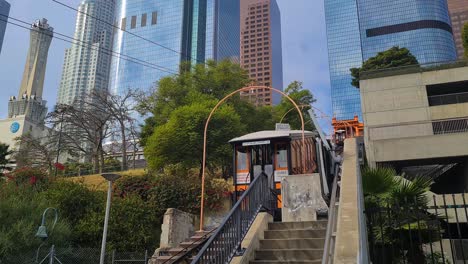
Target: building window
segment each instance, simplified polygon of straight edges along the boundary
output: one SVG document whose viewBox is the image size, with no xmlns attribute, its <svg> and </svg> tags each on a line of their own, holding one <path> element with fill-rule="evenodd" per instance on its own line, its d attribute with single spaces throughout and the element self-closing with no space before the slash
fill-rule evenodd
<svg viewBox="0 0 468 264">
<path fill-rule="evenodd" d="M 121 23 L 121 28 L 122 30 L 126 30 L 126 18 L 122 18 Z"/>
<path fill-rule="evenodd" d="M 146 14 L 142 14 L 141 23 L 141 27 L 145 27 L 147 22 L 147 14 L 145 13 Z"/>
<path fill-rule="evenodd" d="M 157 24 L 157 12 L 152 12 L 152 23 L 150 24 L 155 25 Z"/>
<path fill-rule="evenodd" d="M 136 23 L 137 17 L 136 16 L 132 16 L 131 19 L 131 29 L 134 29 L 136 27 Z"/>
</svg>

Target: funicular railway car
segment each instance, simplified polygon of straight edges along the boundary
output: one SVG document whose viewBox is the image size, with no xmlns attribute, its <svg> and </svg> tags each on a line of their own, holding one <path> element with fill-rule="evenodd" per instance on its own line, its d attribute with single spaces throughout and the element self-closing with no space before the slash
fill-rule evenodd
<svg viewBox="0 0 468 264">
<path fill-rule="evenodd" d="M 305 141 L 305 152 L 303 151 L 302 138 L 302 130 L 281 129 L 272 131 L 262 131 L 249 134 L 230 140 L 234 153 L 233 157 L 234 180 L 236 199 L 238 199 L 247 188 L 254 178 L 258 176 L 263 172 L 269 177 L 269 183 L 272 192 L 276 193 L 277 201 L 277 211 L 282 208 L 281 191 L 281 178 L 289 175 L 308 174 L 319 172 L 319 163 L 317 152 L 321 150 L 316 141 L 317 133 L 308 131 L 304 131 Z M 303 168 L 303 155 L 305 155 L 305 171 Z"/>
</svg>

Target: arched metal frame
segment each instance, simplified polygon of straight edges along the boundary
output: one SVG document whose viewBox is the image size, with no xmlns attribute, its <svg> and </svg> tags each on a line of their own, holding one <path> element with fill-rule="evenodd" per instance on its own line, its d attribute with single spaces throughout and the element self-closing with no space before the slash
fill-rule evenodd
<svg viewBox="0 0 468 264">
<path fill-rule="evenodd" d="M 244 87 L 232 92 L 219 101 L 210 113 L 205 125 L 204 132 L 203 158 L 202 169 L 202 189 L 201 198 L 200 221 L 200 230 L 203 230 L 204 205 L 205 187 L 205 178 L 206 156 L 206 150 L 207 132 L 209 123 L 215 111 L 228 99 L 234 95 L 244 91 L 249 91 L 253 89 L 267 89 L 273 92 L 278 93 L 287 98 L 294 106 L 300 115 L 302 132 L 302 150 L 304 154 L 302 157 L 302 162 L 303 172 L 305 172 L 306 166 L 305 143 L 304 124 L 304 120 L 303 115 L 301 110 L 294 100 L 285 93 L 277 89 L 271 87 L 263 86 L 247 86 L 249 87 Z"/>
</svg>

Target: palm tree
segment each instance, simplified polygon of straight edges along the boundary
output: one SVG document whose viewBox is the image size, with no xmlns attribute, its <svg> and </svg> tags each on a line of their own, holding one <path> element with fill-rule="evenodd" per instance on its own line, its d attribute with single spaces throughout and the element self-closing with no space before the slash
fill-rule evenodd
<svg viewBox="0 0 468 264">
<path fill-rule="evenodd" d="M 373 253 L 380 254 L 379 258 L 386 259 L 387 263 L 398 263 L 398 261 L 405 260 L 409 263 L 424 263 L 425 256 L 421 245 L 434 241 L 439 236 L 435 234 L 440 222 L 437 216 L 429 214 L 426 209 L 427 208 L 428 200 L 426 193 L 430 188 L 433 181 L 429 178 L 418 176 L 411 181 L 397 176 L 396 172 L 393 168 L 385 167 L 372 168 L 366 167 L 362 170 L 362 177 L 365 205 L 369 223 L 371 230 L 369 229 L 370 239 L 380 249 Z"/>
<path fill-rule="evenodd" d="M 10 164 L 10 160 L 9 157 L 13 152 L 10 150 L 8 145 L 1 143 L 0 144 L 0 177 L 3 176 L 5 171 L 10 171 L 13 169 L 8 165 Z"/>
</svg>

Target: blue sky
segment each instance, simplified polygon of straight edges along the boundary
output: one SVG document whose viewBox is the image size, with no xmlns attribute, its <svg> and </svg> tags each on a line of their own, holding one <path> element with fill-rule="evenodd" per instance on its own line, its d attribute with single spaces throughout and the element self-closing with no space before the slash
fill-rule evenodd
<svg viewBox="0 0 468 264">
<path fill-rule="evenodd" d="M 305 87 L 311 90 L 317 100 L 315 106 L 325 112 L 328 116 L 332 116 L 328 67 L 328 62 L 323 1 L 313 0 L 277 0 L 281 11 L 282 21 L 283 55 L 283 77 L 285 86 L 294 80 L 303 81 Z M 8 24 L 0 59 L 0 118 L 6 117 L 8 98 L 12 95 L 17 95 L 23 72 L 29 41 L 29 32 L 24 29 Z M 39 18 L 46 17 L 56 32 L 72 36 L 74 32 L 76 13 L 71 10 L 63 7 L 50 0 L 8 0 L 11 5 L 10 16 L 16 18 L 31 22 Z M 68 48 L 71 44 L 54 39 L 50 46 L 44 91 L 44 97 L 48 102 L 49 109 L 54 105 L 59 85 L 65 48 Z M 331 120 L 321 119 L 322 127 L 328 131 Z M 80 0 L 62 0 L 73 6 L 78 6 Z"/>
</svg>

